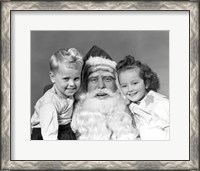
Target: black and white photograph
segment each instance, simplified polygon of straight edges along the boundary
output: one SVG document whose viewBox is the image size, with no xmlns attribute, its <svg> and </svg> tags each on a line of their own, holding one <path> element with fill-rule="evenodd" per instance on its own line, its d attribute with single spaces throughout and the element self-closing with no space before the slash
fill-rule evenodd
<svg viewBox="0 0 200 171">
<path fill-rule="evenodd" d="M 169 133 L 170 127 L 169 120 L 170 116 L 169 109 L 169 31 L 156 31 L 150 30 L 148 31 L 31 31 L 31 136 L 31 140 L 130 140 L 169 140 Z"/>
<path fill-rule="evenodd" d="M 151 1 L 103 1 L 99 2 L 91 1 L 4 1 L 0 2 L 2 25 L 1 41 L 2 53 L 1 67 L 2 75 L 2 89 L 1 142 L 2 146 L 1 159 L 1 169 L 6 170 L 72 170 L 76 169 L 107 170 L 111 169 L 122 170 L 174 170 L 179 169 L 183 170 L 198 169 L 199 158 L 198 153 L 199 139 L 199 106 L 198 102 L 199 90 L 198 76 L 199 70 L 198 50 L 199 44 L 199 3 L 182 1 Z"/>
</svg>

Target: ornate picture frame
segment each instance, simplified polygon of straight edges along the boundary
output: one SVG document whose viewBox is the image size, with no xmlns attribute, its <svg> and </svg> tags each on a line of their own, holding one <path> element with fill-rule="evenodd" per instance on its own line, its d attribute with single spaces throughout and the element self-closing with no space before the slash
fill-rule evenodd
<svg viewBox="0 0 200 171">
<path fill-rule="evenodd" d="M 142 169 L 165 170 L 173 170 L 177 169 L 184 170 L 199 170 L 199 93 L 199 16 L 199 1 L 155 1 L 151 2 L 145 1 L 100 1 L 58 1 L 54 2 L 42 1 L 3 1 L 1 3 L 1 45 L 2 49 L 1 58 L 1 122 L 1 170 L 12 170 L 16 169 L 20 170 L 24 169 L 25 170 L 32 169 L 36 170 L 49 169 L 61 170 L 66 169 L 130 169 L 140 170 Z M 12 11 L 24 11 L 27 10 L 37 10 L 46 11 L 50 10 L 54 11 L 63 10 L 81 10 L 85 11 L 90 10 L 125 10 L 145 10 L 149 11 L 153 10 L 180 11 L 189 11 L 190 21 L 189 25 L 190 27 L 190 44 L 189 42 L 190 50 L 190 81 L 190 95 L 189 93 L 190 101 L 190 139 L 189 141 L 190 145 L 189 160 L 170 160 L 164 161 L 152 160 L 144 161 L 146 160 L 128 161 L 117 161 L 113 160 L 109 161 L 79 161 L 81 160 L 73 161 L 49 161 L 45 160 L 39 161 L 11 160 L 11 142 L 13 138 L 11 135 L 11 117 L 12 113 L 11 102 L 11 60 L 12 56 L 11 41 L 12 38 L 11 33 L 11 19 Z"/>
</svg>

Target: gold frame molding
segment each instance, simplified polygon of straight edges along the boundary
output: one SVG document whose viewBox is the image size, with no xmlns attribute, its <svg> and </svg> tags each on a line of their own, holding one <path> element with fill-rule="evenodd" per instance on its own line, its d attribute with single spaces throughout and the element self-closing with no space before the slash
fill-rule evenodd
<svg viewBox="0 0 200 171">
<path fill-rule="evenodd" d="M 48 169 L 60 170 L 67 169 L 131 169 L 139 170 L 144 169 L 158 170 L 162 169 L 173 170 L 181 169 L 188 170 L 199 170 L 199 92 L 199 85 L 198 81 L 199 77 L 199 1 L 153 1 L 149 2 L 145 1 L 100 1 L 54 1 L 50 2 L 46 1 L 7 1 L 3 0 L 1 3 L 1 45 L 2 49 L 1 58 L 1 121 L 1 170 L 14 170 L 18 169 L 22 170 L 35 169 L 35 170 Z M 12 161 L 10 158 L 10 143 L 11 145 L 10 128 L 11 124 L 10 122 L 11 112 L 10 103 L 11 101 L 10 96 L 11 88 L 10 79 L 11 73 L 10 73 L 11 43 L 10 31 L 11 13 L 12 10 L 88 10 L 186 10 L 190 12 L 190 160 L 186 161 Z"/>
</svg>

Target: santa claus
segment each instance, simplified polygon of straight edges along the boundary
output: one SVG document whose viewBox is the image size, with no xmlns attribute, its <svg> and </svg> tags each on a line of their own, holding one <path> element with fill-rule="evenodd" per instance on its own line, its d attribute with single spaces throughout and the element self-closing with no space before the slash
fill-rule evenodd
<svg viewBox="0 0 200 171">
<path fill-rule="evenodd" d="M 71 125 L 72 129 L 76 134 L 78 140 L 135 140 L 138 136 L 138 132 L 135 127 L 134 120 L 130 113 L 124 100 L 120 94 L 117 88 L 116 79 L 116 62 L 103 50 L 97 46 L 93 46 L 84 58 L 85 62 L 82 74 L 82 82 L 80 94 L 78 97 L 78 102 L 75 107 L 72 119 Z"/>
</svg>

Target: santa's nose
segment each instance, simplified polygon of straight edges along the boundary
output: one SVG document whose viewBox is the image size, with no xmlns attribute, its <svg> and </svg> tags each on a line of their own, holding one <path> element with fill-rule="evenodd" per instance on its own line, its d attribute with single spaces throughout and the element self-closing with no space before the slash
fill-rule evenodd
<svg viewBox="0 0 200 171">
<path fill-rule="evenodd" d="M 100 89 L 102 89 L 106 87 L 104 82 L 102 78 L 100 78 L 98 79 L 98 83 L 97 87 Z"/>
</svg>

